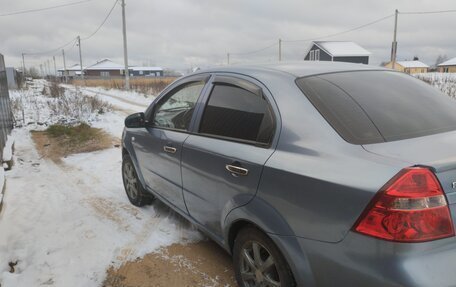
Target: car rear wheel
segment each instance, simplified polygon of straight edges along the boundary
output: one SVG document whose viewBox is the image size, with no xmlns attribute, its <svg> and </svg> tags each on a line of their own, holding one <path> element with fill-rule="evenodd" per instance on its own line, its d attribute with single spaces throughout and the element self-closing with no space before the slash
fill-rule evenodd
<svg viewBox="0 0 456 287">
<path fill-rule="evenodd" d="M 146 192 L 142 186 L 138 178 L 136 170 L 130 157 L 127 153 L 123 156 L 122 167 L 122 174 L 124 186 L 125 190 L 130 202 L 134 205 L 140 207 L 152 203 L 154 197 Z"/>
<path fill-rule="evenodd" d="M 248 227 L 240 231 L 235 241 L 233 251 L 233 259 L 236 279 L 240 287 L 251 287 L 256 286 L 267 287 L 286 287 L 295 286 L 293 276 L 289 267 L 285 259 L 276 246 L 269 237 L 257 229 L 252 227 Z"/>
</svg>

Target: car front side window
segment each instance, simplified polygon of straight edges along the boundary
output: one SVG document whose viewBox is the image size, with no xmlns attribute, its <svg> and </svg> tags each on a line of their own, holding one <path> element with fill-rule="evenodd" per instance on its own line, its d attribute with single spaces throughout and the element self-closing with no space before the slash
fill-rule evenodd
<svg viewBox="0 0 456 287">
<path fill-rule="evenodd" d="M 188 131 L 196 103 L 205 84 L 204 80 L 185 84 L 177 88 L 168 95 L 160 102 L 156 105 L 152 123 L 154 127 L 158 127 Z"/>
</svg>

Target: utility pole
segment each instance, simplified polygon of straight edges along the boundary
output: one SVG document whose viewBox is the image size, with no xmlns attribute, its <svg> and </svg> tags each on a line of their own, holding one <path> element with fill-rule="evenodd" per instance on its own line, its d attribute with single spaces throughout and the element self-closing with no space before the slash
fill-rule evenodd
<svg viewBox="0 0 456 287">
<path fill-rule="evenodd" d="M 63 75 L 65 83 L 67 83 L 67 76 L 66 65 L 65 54 L 64 49 L 62 49 L 62 53 L 63 61 L 64 68 Z"/>
<path fill-rule="evenodd" d="M 123 37 L 123 44 L 124 52 L 125 78 L 125 89 L 128 90 L 130 89 L 129 79 L 128 60 L 127 43 L 126 26 L 125 7 L 125 0 L 122 0 L 121 7 L 122 5 L 122 17 Z"/>
<path fill-rule="evenodd" d="M 46 60 L 45 64 L 47 69 L 46 72 L 46 76 L 49 76 L 51 74 L 50 69 L 50 65 L 49 60 L 50 59 Z"/>
<path fill-rule="evenodd" d="M 230 65 L 230 53 L 227 53 L 227 65 Z"/>
<path fill-rule="evenodd" d="M 44 76 L 43 69 L 43 64 L 40 64 L 40 68 L 41 76 L 42 78 Z"/>
<path fill-rule="evenodd" d="M 51 60 L 47 60 L 46 62 L 48 66 L 48 75 L 49 77 L 52 73 L 51 72 Z"/>
<path fill-rule="evenodd" d="M 81 79 L 84 80 L 84 76 L 82 62 L 81 44 L 81 42 L 80 35 L 79 37 L 78 35 L 77 39 L 79 50 L 80 65 Z"/>
<path fill-rule="evenodd" d="M 392 69 L 395 69 L 395 65 L 397 54 L 397 43 L 396 39 L 397 35 L 397 31 L 398 13 L 399 13 L 397 9 L 395 11 L 395 16 L 394 33 L 392 46 L 391 59 L 392 65 Z"/>
<path fill-rule="evenodd" d="M 24 81 L 26 76 L 25 59 L 24 55 L 26 54 L 22 53 L 22 61 L 23 71 L 23 75 Z"/>
<path fill-rule="evenodd" d="M 283 40 L 279 39 L 279 56 L 278 58 L 280 62 L 282 59 L 282 41 Z"/>
<path fill-rule="evenodd" d="M 53 56 L 54 70 L 54 76 L 56 77 L 57 76 L 57 72 L 56 63 L 55 56 Z"/>
</svg>

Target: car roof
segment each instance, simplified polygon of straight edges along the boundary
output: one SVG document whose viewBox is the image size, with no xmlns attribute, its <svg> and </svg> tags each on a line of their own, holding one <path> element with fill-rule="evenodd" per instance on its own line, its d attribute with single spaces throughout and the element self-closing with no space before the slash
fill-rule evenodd
<svg viewBox="0 0 456 287">
<path fill-rule="evenodd" d="M 301 61 L 297 62 L 288 62 L 268 63 L 244 65 L 238 65 L 236 64 L 228 66 L 222 66 L 198 71 L 198 73 L 217 72 L 240 73 L 252 76 L 268 73 L 284 73 L 292 76 L 296 78 L 310 76 L 320 74 L 349 71 L 385 70 L 390 70 L 382 67 L 360 64 L 340 62 L 320 61 Z"/>
</svg>

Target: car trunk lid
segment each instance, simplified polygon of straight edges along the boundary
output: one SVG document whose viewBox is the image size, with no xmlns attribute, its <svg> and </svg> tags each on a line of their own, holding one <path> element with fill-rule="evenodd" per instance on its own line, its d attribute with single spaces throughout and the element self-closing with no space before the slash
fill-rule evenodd
<svg viewBox="0 0 456 287">
<path fill-rule="evenodd" d="M 409 166 L 426 166 L 432 168 L 440 182 L 450 204 L 456 203 L 456 131 L 403 140 L 376 144 L 363 145 L 364 149 L 369 152 L 386 157 L 395 159 L 404 162 L 404 167 Z"/>
</svg>

